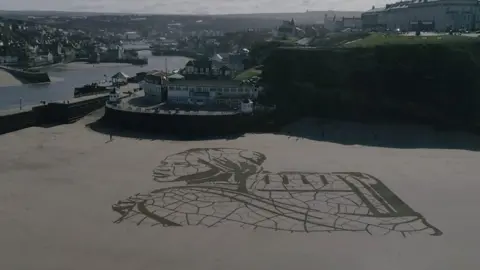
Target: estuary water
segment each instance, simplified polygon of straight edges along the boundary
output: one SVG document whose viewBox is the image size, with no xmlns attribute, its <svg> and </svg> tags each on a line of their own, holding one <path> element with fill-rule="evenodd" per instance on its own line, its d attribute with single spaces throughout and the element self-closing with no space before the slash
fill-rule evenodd
<svg viewBox="0 0 480 270">
<path fill-rule="evenodd" d="M 168 57 L 158 56 L 152 56 L 150 51 L 142 51 L 138 54 L 149 58 L 149 65 L 141 66 L 135 66 L 127 64 L 105 63 L 95 65 L 83 63 L 71 63 L 64 65 L 47 68 L 43 70 L 48 72 L 52 82 L 48 83 L 15 85 L 11 86 L 0 86 L 0 110 L 18 108 L 21 100 L 23 105 L 33 105 L 38 104 L 43 100 L 48 102 L 52 101 L 65 100 L 73 98 L 74 87 L 79 87 L 92 82 L 103 80 L 106 76 L 110 77 L 120 71 L 125 73 L 130 76 L 134 76 L 138 72 L 154 70 L 165 70 L 166 67 L 169 70 L 182 68 L 189 59 L 184 57 L 180 57 L 172 56 Z"/>
</svg>

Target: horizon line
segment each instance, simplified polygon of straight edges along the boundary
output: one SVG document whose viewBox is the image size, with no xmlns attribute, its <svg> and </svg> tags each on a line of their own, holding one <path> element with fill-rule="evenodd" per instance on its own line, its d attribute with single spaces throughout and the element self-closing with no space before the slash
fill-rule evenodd
<svg viewBox="0 0 480 270">
<path fill-rule="evenodd" d="M 124 15 L 145 15 L 149 16 L 162 15 L 190 16 L 223 16 L 246 15 L 259 15 L 280 14 L 304 14 L 318 12 L 363 12 L 365 11 L 353 10 L 308 10 L 301 12 L 277 12 L 239 13 L 150 13 L 137 11 L 135 12 L 109 11 L 99 12 L 101 11 L 82 11 L 60 10 L 32 10 L 10 9 L 0 9 L 0 13 L 13 12 L 22 12 L 26 13 L 31 12 L 42 12 L 46 13 L 50 12 L 67 13 L 87 13 L 91 14 Z"/>
</svg>

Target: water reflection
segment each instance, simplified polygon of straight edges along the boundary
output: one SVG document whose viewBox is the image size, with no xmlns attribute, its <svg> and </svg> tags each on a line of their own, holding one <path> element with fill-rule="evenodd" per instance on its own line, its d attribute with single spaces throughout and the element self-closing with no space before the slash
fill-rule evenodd
<svg viewBox="0 0 480 270">
<path fill-rule="evenodd" d="M 0 87 L 0 110 L 18 107 L 19 102 L 21 98 L 24 105 L 32 105 L 37 104 L 42 100 L 48 101 L 65 100 L 73 97 L 73 88 L 79 86 L 104 79 L 104 75 L 111 76 L 120 71 L 130 75 L 134 75 L 138 72 L 153 70 L 153 69 L 162 70 L 167 66 L 169 70 L 176 69 L 183 67 L 189 59 L 184 57 L 170 57 L 152 56 L 149 51 L 140 51 L 139 55 L 149 57 L 149 64 L 145 66 L 136 66 L 125 64 L 108 63 L 95 65 L 79 63 L 74 63 L 48 68 L 44 70 L 48 72 L 52 81 L 51 83 L 34 84 L 13 86 Z"/>
</svg>

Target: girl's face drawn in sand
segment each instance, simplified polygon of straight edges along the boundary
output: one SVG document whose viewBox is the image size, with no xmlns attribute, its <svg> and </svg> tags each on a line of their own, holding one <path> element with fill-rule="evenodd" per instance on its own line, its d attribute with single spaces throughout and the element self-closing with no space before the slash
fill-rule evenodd
<svg viewBox="0 0 480 270">
<path fill-rule="evenodd" d="M 234 183 L 239 181 L 235 179 L 235 175 L 242 175 L 246 177 L 257 174 L 262 171 L 262 164 L 266 159 L 265 155 L 258 152 L 240 149 L 222 148 L 212 148 L 208 149 L 192 149 L 169 156 L 163 160 L 159 166 L 154 169 L 153 176 L 155 181 L 160 182 L 184 182 L 187 184 L 197 184 L 209 182 L 227 182 Z"/>
<path fill-rule="evenodd" d="M 112 209 L 121 215 L 117 223 L 127 220 L 131 220 L 138 224 L 149 224 L 153 226 L 204 226 L 209 227 L 238 225 L 242 227 L 270 229 L 279 231 L 302 232 L 332 232 L 337 231 L 366 232 L 370 234 L 381 234 L 398 233 L 402 235 L 417 233 L 426 233 L 440 236 L 442 232 L 427 222 L 425 218 L 407 205 L 391 191 L 378 179 L 368 174 L 357 172 L 308 172 L 302 171 L 272 172 L 264 171 L 262 165 L 266 159 L 265 155 L 258 152 L 239 149 L 223 148 L 206 148 L 204 149 L 193 149 L 169 156 L 154 170 L 154 180 L 163 184 L 159 188 L 144 194 L 138 193 L 113 205 Z"/>
</svg>

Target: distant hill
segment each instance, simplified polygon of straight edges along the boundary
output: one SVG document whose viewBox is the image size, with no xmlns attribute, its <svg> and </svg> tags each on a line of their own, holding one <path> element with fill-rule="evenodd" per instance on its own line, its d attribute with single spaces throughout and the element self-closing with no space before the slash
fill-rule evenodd
<svg viewBox="0 0 480 270">
<path fill-rule="evenodd" d="M 212 15 L 214 16 L 236 18 L 249 18 L 256 19 L 279 20 L 290 20 L 293 18 L 296 22 L 300 24 L 322 23 L 326 14 L 329 17 L 337 16 L 337 18 L 346 17 L 361 17 L 362 11 L 330 11 L 310 11 L 302 13 L 268 13 L 246 14 L 234 14 L 216 15 Z"/>
<path fill-rule="evenodd" d="M 51 17 L 55 16 L 60 17 L 75 17 L 88 16 L 111 15 L 131 15 L 127 13 L 107 13 L 85 12 L 63 11 L 33 11 L 28 10 L 22 11 L 18 11 L 0 10 L 0 17 L 16 19 L 24 20 L 31 16 L 36 17 Z"/>
<path fill-rule="evenodd" d="M 300 13 L 268 13 L 246 14 L 228 14 L 206 15 L 193 14 L 191 15 L 182 15 L 182 17 L 207 17 L 228 18 L 251 19 L 280 20 L 289 20 L 293 18 L 299 24 L 319 23 L 323 22 L 325 14 L 330 17 L 335 15 L 338 17 L 359 17 L 362 12 L 360 11 L 311 11 Z M 62 11 L 35 11 L 33 10 L 17 11 L 0 10 L 0 16 L 5 17 L 22 18 L 30 16 L 42 17 L 53 16 L 85 16 L 108 15 L 133 15 L 135 14 L 123 13 L 108 13 L 84 12 Z M 177 14 L 139 14 L 137 15 L 150 16 L 171 16 Z"/>
</svg>

